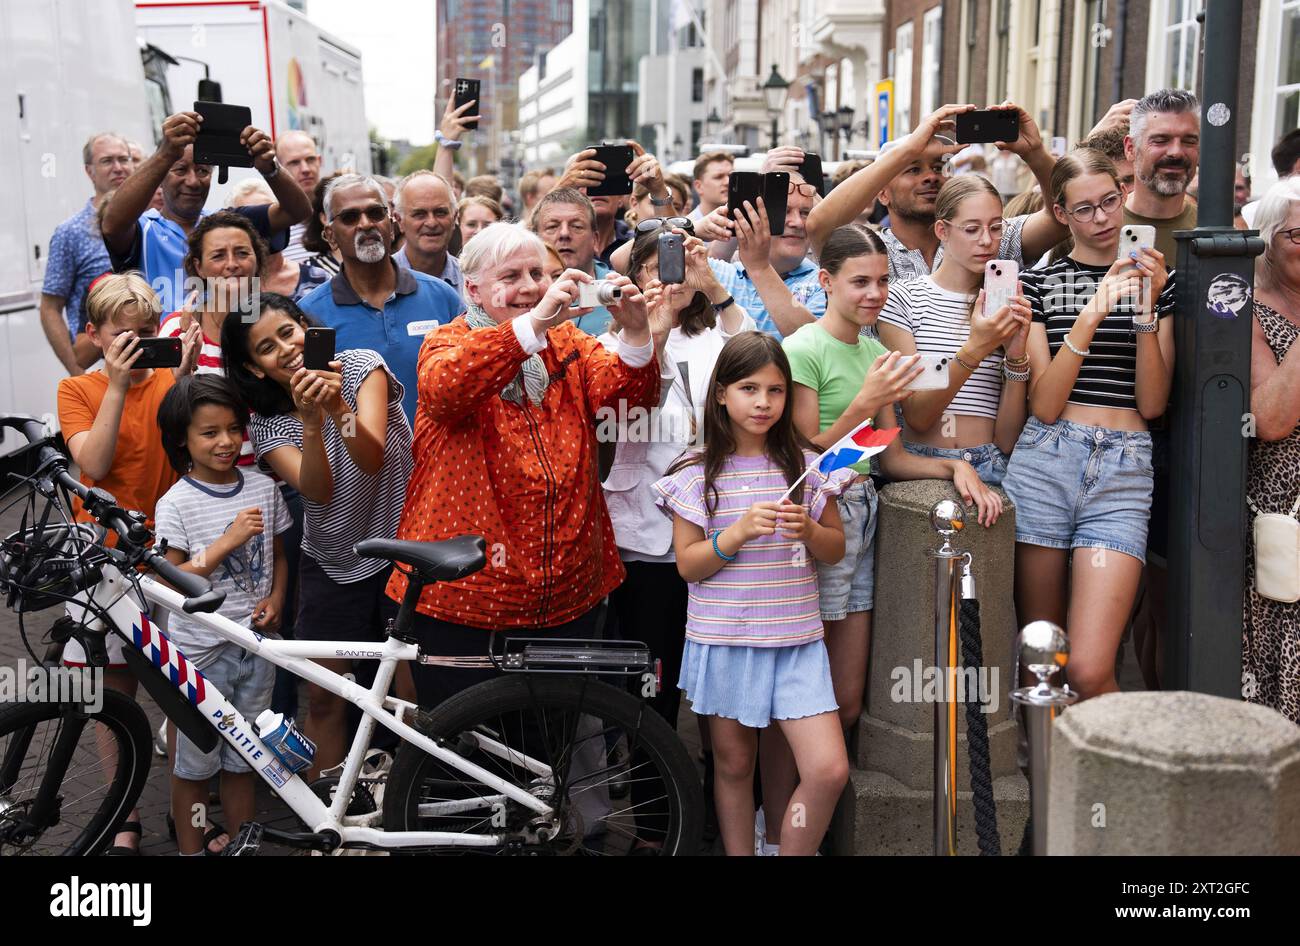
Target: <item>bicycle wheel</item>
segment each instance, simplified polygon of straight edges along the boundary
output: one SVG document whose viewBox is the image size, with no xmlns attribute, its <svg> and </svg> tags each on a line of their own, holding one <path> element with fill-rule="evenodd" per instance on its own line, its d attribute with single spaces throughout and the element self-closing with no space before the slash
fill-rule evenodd
<svg viewBox="0 0 1300 946">
<path fill-rule="evenodd" d="M 548 821 L 487 785 L 406 743 L 399 748 L 384 793 L 384 824 L 387 831 L 414 830 L 506 835 L 507 844 L 485 847 L 448 847 L 428 853 L 553 854 L 625 855 L 633 852 L 688 856 L 699 851 L 704 799 L 697 771 L 674 731 L 644 702 L 592 678 L 504 676 L 467 689 L 421 717 L 419 727 L 431 738 L 506 782 L 547 800 L 556 812 Z"/>
<path fill-rule="evenodd" d="M 102 689 L 103 703 L 98 712 L 82 714 L 82 706 L 47 702 L 16 703 L 0 707 L 0 856 L 27 855 L 85 856 L 99 854 L 109 845 L 119 824 L 125 820 L 143 790 L 151 761 L 151 730 L 146 714 L 132 699 L 117 691 Z"/>
</svg>

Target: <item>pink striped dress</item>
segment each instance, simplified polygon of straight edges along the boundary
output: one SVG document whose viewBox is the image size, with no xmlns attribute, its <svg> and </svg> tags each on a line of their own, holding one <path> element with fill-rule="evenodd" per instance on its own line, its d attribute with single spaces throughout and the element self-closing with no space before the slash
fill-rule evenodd
<svg viewBox="0 0 1300 946">
<path fill-rule="evenodd" d="M 802 545 L 778 533 L 753 539 L 739 550 L 735 561 L 727 562 L 718 572 L 700 582 L 690 583 L 686 639 L 700 644 L 767 648 L 792 647 L 823 639 L 823 628 L 819 608 L 816 562 Z M 784 475 L 768 457 L 731 456 L 713 485 L 717 488 L 711 515 L 706 511 L 703 464 L 692 465 L 654 482 L 659 507 L 668 515 L 675 514 L 701 527 L 707 533 L 734 525 L 755 502 L 779 500 L 788 487 Z M 815 470 L 808 474 L 801 488 L 812 518 L 818 521 L 828 499 L 840 492 L 855 476 L 848 468 L 826 476 Z M 806 462 L 811 463 L 815 455 L 807 453 Z"/>
</svg>

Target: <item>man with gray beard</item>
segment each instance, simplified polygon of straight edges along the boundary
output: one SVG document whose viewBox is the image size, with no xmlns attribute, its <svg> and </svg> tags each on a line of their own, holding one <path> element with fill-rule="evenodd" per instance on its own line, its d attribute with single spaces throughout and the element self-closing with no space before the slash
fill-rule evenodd
<svg viewBox="0 0 1300 946">
<path fill-rule="evenodd" d="M 1193 93 L 1175 89 L 1163 89 L 1144 96 L 1134 107 L 1129 118 L 1129 133 L 1124 142 L 1126 157 L 1134 164 L 1134 185 L 1125 202 L 1124 225 L 1150 225 L 1156 228 L 1156 248 L 1164 255 L 1166 266 L 1172 268 L 1176 262 L 1176 243 L 1173 232 L 1196 227 L 1196 206 L 1186 195 L 1188 186 L 1196 173 L 1199 162 L 1200 104 Z"/>
<path fill-rule="evenodd" d="M 417 402 L 417 359 L 426 333 L 464 313 L 462 298 L 442 280 L 397 265 L 391 254 L 394 225 L 384 187 L 372 177 L 344 173 L 330 182 L 322 198 L 326 221 L 322 234 L 343 259 L 340 273 L 305 296 L 298 305 L 318 322 L 336 330 L 336 350 L 367 349 L 379 352 L 404 389 L 403 409 L 413 425 Z"/>
</svg>

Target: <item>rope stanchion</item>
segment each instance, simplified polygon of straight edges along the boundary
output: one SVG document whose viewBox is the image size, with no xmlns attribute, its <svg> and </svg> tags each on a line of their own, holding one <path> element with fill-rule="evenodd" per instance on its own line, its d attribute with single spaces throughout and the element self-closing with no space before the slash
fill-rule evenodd
<svg viewBox="0 0 1300 946">
<path fill-rule="evenodd" d="M 966 728 L 978 847 L 982 856 L 999 856 L 1001 852 L 992 780 L 987 716 L 979 698 L 978 687 L 968 686 L 965 694 Z M 960 629 L 963 667 L 974 670 L 977 678 L 983 666 L 979 601 L 973 598 L 962 598 L 960 605 Z"/>
</svg>

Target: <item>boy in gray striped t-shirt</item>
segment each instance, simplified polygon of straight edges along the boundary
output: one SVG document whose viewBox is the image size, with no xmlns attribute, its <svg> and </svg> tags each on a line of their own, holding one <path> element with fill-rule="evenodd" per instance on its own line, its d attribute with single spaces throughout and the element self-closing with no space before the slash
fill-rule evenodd
<svg viewBox="0 0 1300 946">
<path fill-rule="evenodd" d="M 166 453 L 181 478 L 158 502 L 155 517 L 156 540 L 167 544 L 165 556 L 184 570 L 209 578 L 213 588 L 227 593 L 218 614 L 263 634 L 273 634 L 279 625 L 287 583 L 287 564 L 279 536 L 293 524 L 279 488 L 268 476 L 235 466 L 249 415 L 226 378 L 214 375 L 191 375 L 178 380 L 161 404 L 157 417 Z M 218 826 L 206 831 L 193 825 L 194 805 L 207 805 L 209 780 L 220 770 L 222 808 L 234 826 L 254 818 L 254 775 L 241 756 L 225 741 L 210 753 L 203 752 L 176 730 L 172 790 L 172 810 L 181 854 L 218 853 L 210 844 L 223 834 Z M 274 666 L 200 626 L 178 611 L 169 615 L 168 637 L 249 721 L 269 707 L 274 677 Z"/>
</svg>

